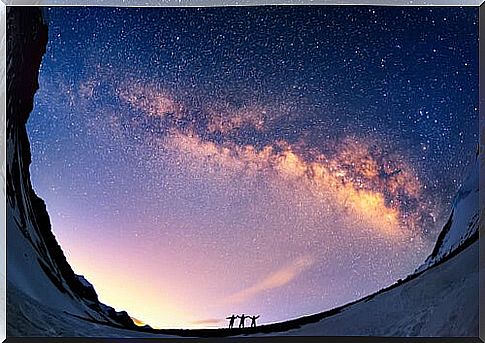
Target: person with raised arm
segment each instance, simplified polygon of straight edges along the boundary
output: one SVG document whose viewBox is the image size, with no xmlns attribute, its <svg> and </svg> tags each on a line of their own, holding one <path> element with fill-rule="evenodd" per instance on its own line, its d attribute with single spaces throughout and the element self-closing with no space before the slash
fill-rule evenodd
<svg viewBox="0 0 485 343">
<path fill-rule="evenodd" d="M 234 314 L 230 315 L 232 316 L 225 318 L 229 320 L 229 327 L 230 329 L 233 328 L 234 322 L 236 318 L 236 316 Z"/>
<path fill-rule="evenodd" d="M 251 319 L 251 327 L 256 327 L 256 321 L 260 316 L 261 315 L 256 316 L 252 315 L 254 316 L 248 316 L 249 319 Z"/>
<path fill-rule="evenodd" d="M 246 314 L 242 314 L 241 316 L 237 316 L 237 318 L 240 318 L 239 328 L 244 328 L 245 324 L 245 319 L 248 317 L 244 315 Z"/>
</svg>

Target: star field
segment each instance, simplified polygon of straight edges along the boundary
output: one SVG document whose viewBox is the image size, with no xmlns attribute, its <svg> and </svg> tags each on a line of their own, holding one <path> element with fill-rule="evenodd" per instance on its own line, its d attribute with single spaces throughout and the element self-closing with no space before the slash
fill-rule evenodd
<svg viewBox="0 0 485 343">
<path fill-rule="evenodd" d="M 279 321 L 332 308 L 380 289 L 412 272 L 429 254 L 450 210 L 451 202 L 475 154 L 478 135 L 478 49 L 477 10 L 470 8 L 291 6 L 211 8 L 46 8 L 50 39 L 41 67 L 34 109 L 28 124 L 33 158 L 31 169 L 34 188 L 46 201 L 56 235 L 75 271 L 86 276 L 94 285 L 101 300 L 155 327 L 223 326 L 229 313 L 261 313 L 260 323 Z"/>
</svg>

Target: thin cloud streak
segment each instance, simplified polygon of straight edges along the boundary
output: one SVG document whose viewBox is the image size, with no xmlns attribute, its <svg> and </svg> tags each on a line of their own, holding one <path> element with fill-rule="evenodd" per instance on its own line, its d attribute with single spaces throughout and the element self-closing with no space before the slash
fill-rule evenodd
<svg viewBox="0 0 485 343">
<path fill-rule="evenodd" d="M 205 319 L 197 320 L 190 322 L 193 324 L 218 324 L 222 322 L 222 320 L 221 319 L 209 318 L 210 319 Z"/>
<path fill-rule="evenodd" d="M 242 290 L 226 298 L 224 302 L 232 304 L 239 304 L 252 298 L 262 292 L 281 287 L 289 283 L 298 277 L 303 272 L 313 265 L 315 262 L 314 258 L 309 256 L 305 256 L 297 259 L 290 264 L 272 273 L 261 281 L 250 287 Z"/>
</svg>

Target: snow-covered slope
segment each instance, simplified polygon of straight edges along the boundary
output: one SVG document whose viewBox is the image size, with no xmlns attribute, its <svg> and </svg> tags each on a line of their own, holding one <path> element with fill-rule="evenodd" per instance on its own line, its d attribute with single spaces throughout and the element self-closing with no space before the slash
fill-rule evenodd
<svg viewBox="0 0 485 343">
<path fill-rule="evenodd" d="M 154 337 L 161 338 L 170 336 L 165 335 L 134 331 L 108 325 L 90 322 L 62 311 L 57 308 L 48 307 L 43 303 L 33 299 L 28 295 L 20 290 L 13 283 L 8 283 L 9 296 L 7 300 L 7 307 L 9 308 L 7 330 L 9 336 L 38 336 L 87 337 Z"/>
<path fill-rule="evenodd" d="M 469 240 L 477 239 L 479 224 L 480 214 L 479 203 L 479 160 L 478 155 L 467 177 L 462 184 L 454 200 L 450 217 L 440 234 L 438 238 L 435 246 L 431 254 L 425 261 L 415 272 L 420 272 L 432 266 L 445 258 L 456 249 L 464 245 Z"/>
</svg>

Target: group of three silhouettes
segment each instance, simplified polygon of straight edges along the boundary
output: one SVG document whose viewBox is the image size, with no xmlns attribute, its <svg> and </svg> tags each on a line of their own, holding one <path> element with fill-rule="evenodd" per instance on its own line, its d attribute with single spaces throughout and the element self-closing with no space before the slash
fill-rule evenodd
<svg viewBox="0 0 485 343">
<path fill-rule="evenodd" d="M 233 328 L 234 322 L 236 318 L 240 318 L 239 328 L 244 328 L 245 326 L 245 319 L 251 319 L 251 327 L 256 327 L 256 318 L 257 320 L 260 316 L 261 315 L 255 316 L 247 316 L 244 314 L 236 316 L 233 314 L 232 316 L 225 318 L 229 320 L 229 328 Z"/>
</svg>

